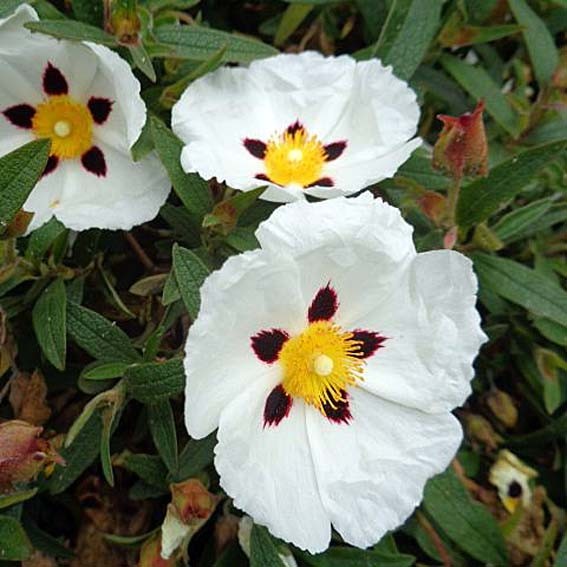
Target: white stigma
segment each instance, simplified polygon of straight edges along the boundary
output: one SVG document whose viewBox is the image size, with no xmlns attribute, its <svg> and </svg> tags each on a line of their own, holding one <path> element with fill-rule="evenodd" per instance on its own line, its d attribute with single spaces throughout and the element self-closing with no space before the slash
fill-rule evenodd
<svg viewBox="0 0 567 567">
<path fill-rule="evenodd" d="M 53 128 L 55 134 L 59 137 L 64 138 L 70 135 L 72 129 L 71 124 L 65 120 L 61 120 L 56 122 Z"/>
<path fill-rule="evenodd" d="M 313 362 L 313 368 L 316 374 L 320 376 L 327 376 L 331 374 L 334 367 L 334 362 L 328 355 L 322 354 L 316 357 Z"/>
<path fill-rule="evenodd" d="M 288 153 L 288 160 L 294 162 L 298 162 L 302 160 L 303 158 L 303 153 L 301 149 L 295 148 L 291 149 Z"/>
</svg>

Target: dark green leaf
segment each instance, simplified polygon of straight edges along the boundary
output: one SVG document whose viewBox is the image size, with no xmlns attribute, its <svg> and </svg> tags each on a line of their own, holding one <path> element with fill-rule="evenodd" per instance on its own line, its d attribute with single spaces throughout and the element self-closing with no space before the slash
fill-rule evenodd
<svg viewBox="0 0 567 567">
<path fill-rule="evenodd" d="M 185 377 L 182 358 L 174 358 L 164 362 L 138 364 L 128 367 L 125 373 L 126 386 L 129 394 L 134 398 L 144 403 L 152 403 L 165 400 L 182 392 L 185 384 Z"/>
<path fill-rule="evenodd" d="M 509 243 L 519 240 L 529 233 L 530 228 L 534 222 L 538 220 L 550 210 L 553 200 L 546 198 L 528 204 L 512 211 L 501 219 L 491 228 L 501 240 Z"/>
<path fill-rule="evenodd" d="M 0 510 L 6 508 L 10 507 L 21 502 L 28 500 L 37 494 L 38 488 L 34 488 L 32 489 L 19 491 L 11 493 L 5 494 L 0 494 Z"/>
<path fill-rule="evenodd" d="M 178 470 L 174 477 L 177 483 L 195 476 L 212 463 L 214 458 L 213 450 L 217 442 L 215 433 L 212 433 L 205 438 L 198 440 L 191 439 L 184 448 L 179 457 L 179 465 Z"/>
<path fill-rule="evenodd" d="M 150 430 L 156 447 L 168 470 L 173 473 L 177 470 L 178 466 L 177 437 L 174 418 L 170 403 L 167 399 L 147 405 Z"/>
<path fill-rule="evenodd" d="M 305 564 L 311 567 L 411 567 L 415 562 L 415 557 L 409 555 L 392 552 L 388 553 L 380 551 L 364 550 L 342 547 L 334 547 L 321 554 L 313 555 L 303 552 L 298 553 L 298 557 L 300 557 Z"/>
<path fill-rule="evenodd" d="M 94 363 L 86 367 L 81 374 L 82 377 L 89 380 L 106 380 L 119 378 L 123 376 L 130 365 L 129 363 L 121 362 L 110 362 L 106 363 Z"/>
<path fill-rule="evenodd" d="M 286 567 L 279 555 L 276 543 L 268 531 L 265 527 L 254 524 L 251 535 L 250 544 L 250 567 Z"/>
<path fill-rule="evenodd" d="M 29 558 L 33 550 L 32 546 L 24 530 L 19 522 L 14 518 L 0 515 L 0 559 L 10 561 L 21 561 Z"/>
<path fill-rule="evenodd" d="M 0 229 L 4 229 L 23 205 L 39 179 L 45 168 L 50 150 L 50 140 L 35 140 L 21 147 L 0 158 Z"/>
<path fill-rule="evenodd" d="M 76 19 L 88 24 L 98 27 L 101 27 L 103 23 L 103 0 L 72 0 L 72 8 Z"/>
<path fill-rule="evenodd" d="M 204 281 L 209 274 L 209 270 L 202 261 L 195 253 L 174 243 L 172 255 L 174 271 L 176 280 L 181 296 L 189 314 L 193 320 L 198 316 L 200 305 L 200 289 Z"/>
<path fill-rule="evenodd" d="M 313 9 L 312 5 L 302 3 L 289 6 L 287 8 L 283 14 L 274 39 L 274 44 L 280 46 L 293 34 Z"/>
<path fill-rule="evenodd" d="M 137 475 L 145 482 L 150 485 L 158 487 L 162 489 L 167 489 L 167 484 L 166 480 L 168 471 L 160 457 L 156 455 L 138 454 L 128 454 L 124 459 L 123 463 L 126 468 Z"/>
<path fill-rule="evenodd" d="M 69 20 L 44 20 L 37 22 L 29 22 L 24 25 L 32 31 L 49 35 L 57 38 L 78 41 L 89 41 L 113 47 L 118 45 L 117 40 L 111 35 L 99 28 L 81 22 Z"/>
<path fill-rule="evenodd" d="M 66 336 L 67 322 L 66 318 L 67 296 L 65 286 L 62 279 L 56 279 L 44 291 L 34 306 L 32 313 L 33 326 L 36 336 L 44 354 L 53 365 L 60 370 L 65 369 L 66 355 Z"/>
<path fill-rule="evenodd" d="M 33 260 L 41 260 L 47 251 L 52 245 L 57 238 L 67 230 L 64 225 L 54 218 L 53 218 L 38 229 L 34 230 L 30 237 L 26 251 L 26 258 Z"/>
<path fill-rule="evenodd" d="M 136 66 L 139 69 L 153 82 L 156 82 L 157 76 L 150 57 L 144 47 L 140 43 L 140 45 L 129 46 L 129 51 Z"/>
</svg>

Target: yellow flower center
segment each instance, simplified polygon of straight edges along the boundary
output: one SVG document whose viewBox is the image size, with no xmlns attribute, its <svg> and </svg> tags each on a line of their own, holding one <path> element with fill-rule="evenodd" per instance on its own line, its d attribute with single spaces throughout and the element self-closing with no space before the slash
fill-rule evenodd
<svg viewBox="0 0 567 567">
<path fill-rule="evenodd" d="M 77 158 L 83 154 L 92 147 L 92 130 L 93 122 L 91 114 L 86 106 L 75 101 L 67 95 L 55 95 L 37 106 L 32 125 L 33 131 L 38 138 L 51 138 L 51 155 L 61 159 Z"/>
<path fill-rule="evenodd" d="M 326 160 L 326 153 L 323 145 L 316 136 L 309 136 L 304 128 L 300 128 L 292 132 L 287 131 L 280 136 L 274 137 L 268 142 L 264 159 L 267 177 L 276 184 L 283 186 L 295 184 L 305 188 L 320 179 L 323 166 Z"/>
<path fill-rule="evenodd" d="M 364 363 L 360 356 L 360 342 L 353 339 L 353 333 L 344 331 L 336 325 L 327 321 L 318 321 L 309 325 L 300 335 L 290 338 L 284 343 L 278 358 L 283 370 L 282 386 L 291 397 L 299 397 L 323 413 L 325 404 L 336 409 L 336 403 L 344 400 L 344 393 L 347 387 L 354 385 L 361 379 Z"/>
</svg>

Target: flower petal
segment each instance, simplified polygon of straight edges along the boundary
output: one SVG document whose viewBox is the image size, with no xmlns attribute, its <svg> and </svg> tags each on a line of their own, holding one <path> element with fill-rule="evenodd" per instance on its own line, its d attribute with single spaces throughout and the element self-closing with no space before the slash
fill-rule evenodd
<svg viewBox="0 0 567 567">
<path fill-rule="evenodd" d="M 268 365 L 257 357 L 250 345 L 250 338 L 263 330 L 274 328 L 284 329 L 291 334 L 299 332 L 305 323 L 305 306 L 299 290 L 299 277 L 296 266 L 285 256 L 273 255 L 257 250 L 228 259 L 222 268 L 209 276 L 201 289 L 201 308 L 199 316 L 190 329 L 186 349 L 185 369 L 187 378 L 186 391 L 186 419 L 188 431 L 194 438 L 204 437 L 217 427 L 220 415 L 224 408 L 244 390 L 258 383 L 275 386 L 281 382 L 279 365 Z M 213 382 L 209 376 L 217 376 Z"/>
<path fill-rule="evenodd" d="M 420 502 L 426 480 L 446 468 L 460 444 L 462 433 L 459 423 L 451 414 L 433 415 L 400 406 L 374 396 L 358 388 L 350 390 L 350 408 L 353 418 L 348 424 L 331 422 L 313 408 L 307 408 L 307 429 L 320 495 L 334 527 L 348 543 L 364 548 L 378 542 L 385 533 L 401 525 Z"/>
<path fill-rule="evenodd" d="M 275 427 L 264 427 L 264 405 L 272 387 L 268 384 L 262 387 L 252 386 L 243 392 L 226 407 L 222 414 L 217 435 L 218 444 L 215 450 L 215 466 L 220 475 L 220 483 L 224 490 L 233 497 L 235 506 L 250 514 L 256 522 L 267 526 L 273 534 L 313 553 L 324 550 L 330 542 L 330 525 L 320 499 L 307 438 L 304 403 L 295 401 L 288 417 L 284 419 Z"/>
</svg>

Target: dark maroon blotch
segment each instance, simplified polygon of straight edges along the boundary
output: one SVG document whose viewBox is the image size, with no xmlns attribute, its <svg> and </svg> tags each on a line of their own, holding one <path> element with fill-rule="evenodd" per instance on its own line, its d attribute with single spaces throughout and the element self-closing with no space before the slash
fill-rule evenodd
<svg viewBox="0 0 567 567">
<path fill-rule="evenodd" d="M 329 283 L 318 291 L 308 311 L 308 320 L 312 323 L 316 321 L 329 320 L 334 316 L 338 308 L 338 297 L 336 292 Z"/>
<path fill-rule="evenodd" d="M 368 358 L 375 354 L 378 349 L 383 347 L 383 344 L 386 338 L 373 331 L 361 330 L 354 330 L 352 339 L 361 343 L 357 345 L 357 349 L 353 354 L 361 358 Z"/>
<path fill-rule="evenodd" d="M 68 84 L 64 76 L 59 69 L 55 67 L 49 62 L 43 74 L 43 88 L 46 94 L 51 95 L 63 95 L 68 93 Z"/>
<path fill-rule="evenodd" d="M 335 423 L 344 423 L 348 424 L 352 419 L 352 413 L 351 415 L 348 399 L 348 394 L 344 391 L 341 392 L 343 399 L 335 402 L 332 405 L 328 402 L 323 405 L 323 412 L 329 420 Z"/>
<path fill-rule="evenodd" d="M 112 109 L 113 101 L 106 98 L 98 97 L 91 97 L 87 104 L 92 117 L 95 123 L 99 125 L 103 124 L 108 118 Z"/>
<path fill-rule="evenodd" d="M 18 104 L 3 111 L 4 116 L 15 126 L 26 129 L 31 129 L 33 125 L 33 118 L 35 115 L 36 111 L 34 107 L 28 104 Z"/>
<path fill-rule="evenodd" d="M 52 155 L 48 158 L 46 166 L 42 174 L 42 176 L 46 176 L 53 172 L 57 167 L 59 163 L 59 158 L 56 156 Z"/>
<path fill-rule="evenodd" d="M 93 146 L 81 156 L 81 162 L 85 169 L 98 177 L 106 177 L 107 169 L 105 158 L 103 152 L 97 146 Z"/>
<path fill-rule="evenodd" d="M 334 181 L 329 177 L 324 177 L 319 179 L 313 183 L 309 184 L 307 187 L 321 186 L 324 187 L 333 187 L 334 185 Z"/>
<path fill-rule="evenodd" d="M 279 353 L 285 342 L 288 340 L 289 336 L 286 332 L 280 329 L 262 330 L 256 335 L 251 338 L 251 345 L 257 357 L 262 361 L 269 364 L 273 363 L 278 359 Z"/>
<path fill-rule="evenodd" d="M 336 159 L 341 156 L 345 149 L 347 145 L 346 141 L 340 141 L 329 144 L 324 147 L 326 155 L 326 161 L 332 161 Z"/>
<path fill-rule="evenodd" d="M 514 480 L 510 484 L 508 488 L 508 496 L 512 498 L 519 498 L 522 494 L 523 490 L 522 487 L 519 482 L 518 482 Z"/>
<path fill-rule="evenodd" d="M 304 131 L 304 127 L 299 120 L 297 120 L 287 128 L 286 131 L 288 134 L 293 135 L 300 131 Z"/>
<path fill-rule="evenodd" d="M 261 173 L 255 175 L 255 178 L 263 181 L 272 182 L 268 176 L 265 174 Z"/>
<path fill-rule="evenodd" d="M 285 391 L 282 385 L 277 385 L 271 392 L 266 400 L 264 411 L 264 427 L 269 426 L 277 426 L 283 419 L 289 415 L 293 399 Z"/>
<path fill-rule="evenodd" d="M 263 159 L 265 157 L 267 145 L 262 140 L 246 138 L 243 142 L 245 147 L 251 155 L 259 159 Z"/>
</svg>

